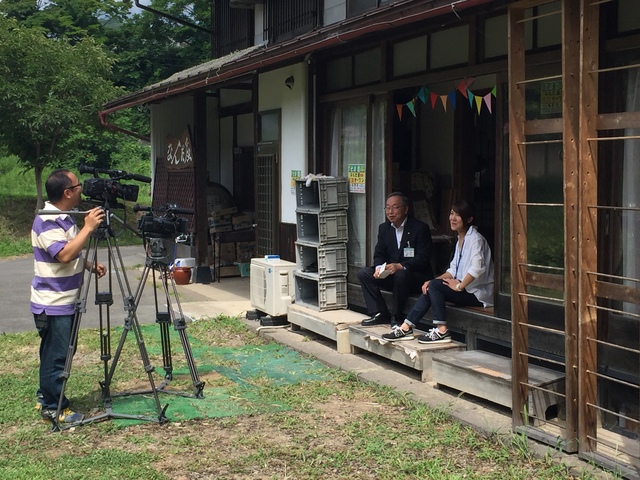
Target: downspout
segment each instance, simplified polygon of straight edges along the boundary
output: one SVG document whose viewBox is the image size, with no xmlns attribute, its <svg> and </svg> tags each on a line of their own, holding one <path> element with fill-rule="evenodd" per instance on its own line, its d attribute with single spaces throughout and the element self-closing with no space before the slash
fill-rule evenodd
<svg viewBox="0 0 640 480">
<path fill-rule="evenodd" d="M 150 143 L 150 137 L 125 129 L 109 123 L 106 118 L 108 114 L 101 110 L 98 114 L 101 123 L 105 128 L 125 134 L 136 138 L 140 140 L 145 142 Z"/>
</svg>

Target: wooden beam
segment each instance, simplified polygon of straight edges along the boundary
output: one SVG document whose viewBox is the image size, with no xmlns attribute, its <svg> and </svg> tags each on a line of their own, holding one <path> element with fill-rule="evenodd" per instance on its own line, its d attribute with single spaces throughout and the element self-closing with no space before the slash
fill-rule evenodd
<svg viewBox="0 0 640 480">
<path fill-rule="evenodd" d="M 562 29 L 563 35 L 562 50 L 563 142 L 564 160 L 563 164 L 564 202 L 564 237 L 565 259 L 564 265 L 565 319 L 565 366 L 566 422 L 565 427 L 566 441 L 565 450 L 571 452 L 578 451 L 578 372 L 576 367 L 578 363 L 578 341 L 579 321 L 578 310 L 580 261 L 578 239 L 579 197 L 579 176 L 580 100 L 579 89 L 575 87 L 575 79 L 580 71 L 580 0 L 564 0 L 562 7 Z"/>
<path fill-rule="evenodd" d="M 195 221 L 196 241 L 196 259 L 198 271 L 197 280 L 203 283 L 210 281 L 211 277 L 208 262 L 208 243 L 209 239 L 207 201 L 207 134 L 206 108 L 207 100 L 205 92 L 196 92 L 193 97 L 194 132 L 193 130 L 194 158 Z M 201 273 L 209 272 L 208 276 Z"/>
<path fill-rule="evenodd" d="M 552 118 L 554 119 L 534 120 L 530 120 L 525 122 L 525 135 L 538 135 L 552 133 L 562 133 L 563 123 L 562 118 Z"/>
<path fill-rule="evenodd" d="M 597 377 L 586 372 L 598 372 L 597 353 L 597 344 L 586 339 L 597 338 L 597 311 L 587 305 L 596 305 L 595 286 L 588 272 L 597 271 L 597 210 L 588 208 L 589 205 L 597 205 L 598 178 L 597 159 L 597 144 L 586 139 L 597 136 L 598 92 L 598 75 L 589 73 L 599 68 L 599 6 L 591 6 L 590 0 L 582 0 L 582 27 L 580 49 L 581 62 L 580 81 L 580 128 L 579 149 L 580 153 L 579 174 L 580 187 L 579 252 L 580 257 L 579 314 L 579 390 L 580 394 L 579 411 L 579 450 L 581 454 L 597 451 L 597 436 L 598 414 L 595 408 L 587 406 L 598 404 Z"/>
<path fill-rule="evenodd" d="M 640 123 L 640 112 L 616 112 L 618 113 L 602 114 L 597 115 L 597 130 L 611 130 L 633 128 L 637 128 Z"/>
<path fill-rule="evenodd" d="M 617 301 L 628 302 L 634 304 L 640 304 L 640 288 L 637 288 L 600 281 L 595 281 L 595 295 L 600 298 Z"/>
<path fill-rule="evenodd" d="M 508 12 L 508 57 L 509 91 L 510 194 L 511 251 L 512 311 L 512 376 L 513 380 L 512 417 L 514 429 L 525 424 L 525 409 L 528 399 L 528 357 L 519 353 L 528 351 L 528 332 L 525 326 L 528 321 L 528 297 L 520 294 L 526 291 L 525 265 L 527 261 L 527 207 L 521 204 L 526 203 L 526 148 L 521 145 L 525 140 L 524 126 L 526 118 L 525 86 L 518 83 L 525 80 L 525 64 L 524 25 L 521 21 L 524 17 L 524 9 L 510 6 Z"/>
<path fill-rule="evenodd" d="M 552 289 L 552 290 L 563 291 L 565 287 L 564 284 L 564 279 L 563 275 L 552 274 L 536 272 L 526 271 L 526 285 L 529 286 Z"/>
</svg>

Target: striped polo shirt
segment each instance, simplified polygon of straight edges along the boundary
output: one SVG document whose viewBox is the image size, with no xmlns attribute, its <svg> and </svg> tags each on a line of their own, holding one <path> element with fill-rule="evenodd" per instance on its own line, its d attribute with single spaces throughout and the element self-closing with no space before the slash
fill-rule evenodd
<svg viewBox="0 0 640 480">
<path fill-rule="evenodd" d="M 48 214 L 36 216 L 32 226 L 31 239 L 34 255 L 34 276 L 31 287 L 31 312 L 38 315 L 44 311 L 48 315 L 73 315 L 78 294 L 82 281 L 84 264 L 80 252 L 77 258 L 66 264 L 60 262 L 56 256 L 70 240 L 76 237 L 78 228 L 73 217 L 67 214 Z M 49 202 L 45 202 L 45 210 L 60 210 Z"/>
</svg>

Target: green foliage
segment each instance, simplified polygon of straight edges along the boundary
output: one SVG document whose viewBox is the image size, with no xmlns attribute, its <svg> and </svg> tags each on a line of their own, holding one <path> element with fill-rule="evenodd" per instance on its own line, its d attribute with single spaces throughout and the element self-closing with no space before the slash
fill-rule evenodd
<svg viewBox="0 0 640 480">
<path fill-rule="evenodd" d="M 118 94 L 110 80 L 112 61 L 104 51 L 90 38 L 80 41 L 73 45 L 66 41 L 48 39 L 37 30 L 18 26 L 15 21 L 0 17 L 0 110 L 4 111 L 0 119 L 0 142 L 28 168 L 35 171 L 39 205 L 42 205 L 42 172 L 47 165 L 61 164 L 83 146 L 77 140 L 97 126 L 97 111 L 104 102 Z"/>
</svg>

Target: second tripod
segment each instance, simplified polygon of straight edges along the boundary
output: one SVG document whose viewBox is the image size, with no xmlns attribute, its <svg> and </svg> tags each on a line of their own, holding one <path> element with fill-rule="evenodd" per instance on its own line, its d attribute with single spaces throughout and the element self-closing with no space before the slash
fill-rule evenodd
<svg viewBox="0 0 640 480">
<path fill-rule="evenodd" d="M 158 391 L 186 396 L 185 394 L 175 390 L 164 389 L 173 378 L 173 364 L 170 337 L 170 326 L 172 325 L 179 335 L 193 386 L 193 397 L 202 398 L 205 382 L 200 380 L 186 331 L 187 326 L 178 295 L 175 283 L 170 271 L 168 262 L 169 256 L 166 244 L 167 240 L 163 238 L 145 238 L 146 262 L 142 275 L 135 294 L 135 305 L 138 305 L 145 287 L 149 274 L 152 274 L 156 314 L 156 322 L 160 328 L 163 363 L 163 367 L 165 371 L 165 381 L 158 386 Z M 158 272 L 166 304 L 166 311 L 162 310 L 159 305 L 157 280 L 154 272 Z M 171 300 L 172 295 L 176 306 Z"/>
</svg>

